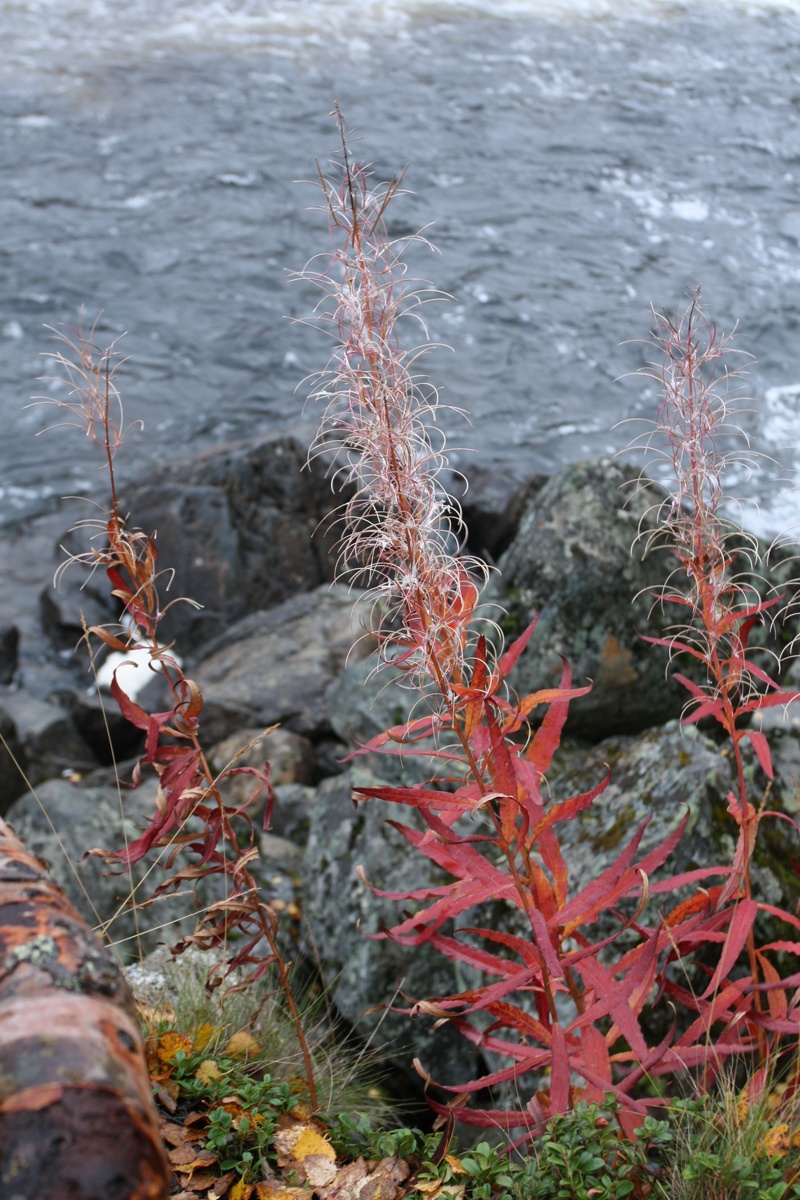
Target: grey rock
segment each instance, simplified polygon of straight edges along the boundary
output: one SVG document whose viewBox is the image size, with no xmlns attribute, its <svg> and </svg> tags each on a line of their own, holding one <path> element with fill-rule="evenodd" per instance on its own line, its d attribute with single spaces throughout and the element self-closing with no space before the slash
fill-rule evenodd
<svg viewBox="0 0 800 1200">
<path fill-rule="evenodd" d="M 25 790 L 27 786 L 22 772 L 26 771 L 28 764 L 27 757 L 14 721 L 6 711 L 0 708 L 0 816 L 4 816 L 14 802 Z"/>
<path fill-rule="evenodd" d="M 270 782 L 274 787 L 293 784 L 309 785 L 315 776 L 315 762 L 314 747 L 308 739 L 280 727 L 266 734 L 263 727 L 242 728 L 212 748 L 207 758 L 216 772 L 221 772 L 229 768 L 253 767 L 262 771 L 268 762 Z M 241 805 L 247 803 L 258 781 L 251 775 L 230 775 L 225 782 L 226 803 Z M 251 818 L 257 825 L 263 812 L 265 800 L 263 795 L 257 799 L 250 812 Z"/>
<path fill-rule="evenodd" d="M 373 885 L 385 890 L 406 890 L 427 885 L 434 869 L 428 861 L 412 851 L 404 838 L 386 822 L 392 819 L 413 824 L 413 814 L 407 806 L 372 802 L 355 808 L 351 800 L 353 785 L 370 786 L 378 782 L 373 775 L 357 767 L 320 784 L 313 809 L 303 875 L 303 912 L 311 928 L 331 999 L 339 1011 L 364 1037 L 373 1037 L 373 1045 L 384 1047 L 391 1059 L 406 1069 L 412 1056 L 419 1057 L 435 1079 L 449 1082 L 466 1081 L 481 1073 L 483 1063 L 468 1043 L 449 1027 L 432 1031 L 430 1019 L 382 1011 L 385 1004 L 406 1005 L 398 989 L 414 1000 L 456 992 L 464 986 L 454 965 L 428 946 L 409 948 L 374 936 L 399 919 L 399 905 L 374 895 L 359 876 L 359 866 Z"/>
<path fill-rule="evenodd" d="M 63 770 L 83 771 L 95 766 L 97 761 L 76 726 L 69 711 L 62 706 L 39 699 L 22 690 L 7 693 L 4 702 L 14 721 L 27 763 L 27 774 L 30 782 L 37 784 L 42 780 L 61 774 Z"/>
<path fill-rule="evenodd" d="M 561 800 L 590 788 L 603 777 L 606 763 L 611 768 L 611 784 L 576 820 L 558 827 L 573 887 L 579 889 L 612 863 L 643 820 L 650 818 L 640 846 L 640 856 L 661 843 L 688 813 L 686 831 L 675 852 L 652 882 L 688 870 L 732 863 L 739 829 L 728 811 L 728 794 L 736 788 L 735 770 L 727 750 L 694 728 L 673 722 L 638 736 L 609 738 L 593 748 L 567 751 L 567 767 L 551 779 L 553 799 Z M 761 821 L 751 868 L 756 898 L 795 911 L 799 879 L 791 864 L 800 854 L 800 832 L 781 819 L 765 818 Z M 800 735 L 796 730 L 770 731 L 775 775 L 767 807 L 800 818 L 797 782 L 800 775 Z M 765 794 L 767 781 L 746 741 L 742 744 L 749 800 L 758 806 Z M 666 892 L 658 902 L 659 909 L 667 912 L 676 899 Z"/>
<path fill-rule="evenodd" d="M 661 876 L 710 865 L 709 855 L 716 839 L 736 829 L 729 817 L 720 824 L 721 814 L 727 811 L 727 794 L 735 782 L 729 759 L 712 740 L 691 727 L 681 727 L 676 721 L 639 735 L 611 737 L 590 748 L 571 748 L 561 759 L 556 755 L 549 785 L 554 802 L 585 792 L 598 783 L 610 767 L 611 781 L 593 803 L 574 820 L 558 825 L 557 831 L 570 873 L 571 891 L 576 892 L 610 866 L 644 820 L 649 821 L 639 849 L 639 858 L 664 841 L 688 814 L 688 821 L 682 841 L 661 872 Z"/>
<path fill-rule="evenodd" d="M 19 629 L 15 624 L 0 625 L 0 684 L 7 685 L 12 683 L 18 667 Z"/>
<path fill-rule="evenodd" d="M 185 901 L 165 900 L 139 912 L 136 918 L 126 903 L 131 891 L 144 877 L 149 864 L 139 863 L 129 872 L 108 874 L 109 868 L 99 857 L 84 857 L 87 850 L 99 847 L 113 852 L 138 836 L 155 807 L 155 783 L 120 794 L 113 787 L 82 787 L 67 780 L 50 779 L 37 788 L 36 795 L 28 792 L 16 802 L 9 821 L 30 850 L 48 861 L 52 878 L 65 892 L 89 925 L 113 943 L 124 961 L 154 947 L 163 934 L 149 930 L 186 912 Z M 150 893 L 163 876 L 157 870 L 142 896 Z"/>
<path fill-rule="evenodd" d="M 269 829 L 278 836 L 287 839 L 299 847 L 305 847 L 308 840 L 312 810 L 314 806 L 316 793 L 314 788 L 298 784 L 284 784 L 275 787 L 275 797 L 272 818 Z"/>
<path fill-rule="evenodd" d="M 133 522 L 147 532 L 157 531 L 158 564 L 174 572 L 170 596 L 187 596 L 202 606 L 201 611 L 184 604 L 173 607 L 161 626 L 164 639 L 178 638 L 185 648 L 209 639 L 247 613 L 268 608 L 333 578 L 332 536 L 324 520 L 340 502 L 332 492 L 322 464 L 306 469 L 306 449 L 292 437 L 271 437 L 260 441 L 217 447 L 174 464 L 166 481 L 127 487 L 123 503 Z"/>
<path fill-rule="evenodd" d="M 65 892 L 87 922 L 113 944 L 122 961 L 137 959 L 161 942 L 172 944 L 195 928 L 195 904 L 188 888 L 183 886 L 178 895 L 168 895 L 134 913 L 129 901 L 134 888 L 137 900 L 142 903 L 165 878 L 156 850 L 130 870 L 110 874 L 107 862 L 95 856 L 83 857 L 93 847 L 115 852 L 140 834 L 155 811 L 155 781 L 146 781 L 139 789 L 118 791 L 111 786 L 87 786 L 53 778 L 19 799 L 10 815 L 10 823 L 31 851 L 48 861 L 52 878 Z M 249 865 L 260 894 L 288 917 L 281 928 L 281 943 L 286 951 L 294 954 L 299 916 L 297 901 L 297 877 L 303 852 L 289 841 L 269 834 L 261 834 L 257 841 L 260 857 Z M 199 905 L 206 905 L 226 894 L 226 882 L 218 875 L 201 880 L 197 890 Z"/>
<path fill-rule="evenodd" d="M 603 460 L 573 464 L 556 474 L 530 501 L 513 542 L 500 561 L 501 578 L 492 590 L 507 613 L 500 620 L 508 638 L 522 632 L 536 612 L 539 617 L 536 632 L 510 679 L 518 694 L 557 684 L 562 671 L 561 654 L 571 664 L 574 687 L 593 681 L 592 693 L 572 703 L 568 729 L 574 734 L 593 741 L 613 733 L 632 733 L 679 716 L 687 695 L 679 685 L 665 679 L 666 652 L 645 643 L 639 634 L 658 636 L 675 617 L 662 618 L 646 588 L 662 586 L 675 562 L 664 550 L 654 551 L 642 562 L 640 549 L 630 553 L 639 528 L 653 523 L 647 511 L 663 499 L 663 491 L 648 483 L 634 494 L 623 486 L 638 474 L 634 468 Z"/>
<path fill-rule="evenodd" d="M 203 729 L 209 741 L 220 741 L 240 728 L 279 723 L 291 731 L 313 739 L 330 730 L 324 694 L 332 679 L 344 669 L 348 657 L 368 653 L 375 641 L 365 632 L 369 627 L 371 603 L 365 596 L 341 587 L 321 587 L 314 592 L 292 598 L 268 611 L 255 613 L 238 622 L 212 646 L 197 667 L 194 675 L 204 695 Z"/>
<path fill-rule="evenodd" d="M 419 693 L 404 686 L 391 671 L 379 669 L 379 656 L 375 651 L 369 657 L 353 662 L 328 685 L 325 696 L 326 707 L 331 727 L 345 748 L 342 754 L 355 747 L 361 747 L 386 730 L 405 723 L 414 716 L 426 711 Z M 441 764 L 428 756 L 401 756 L 374 751 L 358 758 L 360 768 L 372 771 L 387 782 L 410 783 L 423 781 L 435 776 L 438 767 L 441 774 Z"/>
</svg>

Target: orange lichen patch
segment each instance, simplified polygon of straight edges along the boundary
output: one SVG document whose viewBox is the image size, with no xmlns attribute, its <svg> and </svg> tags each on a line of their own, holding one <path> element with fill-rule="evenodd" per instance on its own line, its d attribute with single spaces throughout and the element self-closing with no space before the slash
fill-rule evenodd
<svg viewBox="0 0 800 1200">
<path fill-rule="evenodd" d="M 261 1049 L 257 1040 L 246 1030 L 240 1030 L 232 1035 L 221 1052 L 221 1056 L 230 1058 L 236 1061 L 242 1061 L 258 1055 Z"/>
<path fill-rule="evenodd" d="M 192 1038 L 171 1030 L 159 1036 L 157 1043 L 157 1057 L 160 1062 L 166 1064 L 173 1063 L 178 1053 L 182 1051 L 187 1055 L 192 1054 Z"/>
<path fill-rule="evenodd" d="M 598 674 L 598 680 L 603 686 L 620 687 L 636 682 L 638 677 L 631 651 L 626 647 L 621 646 L 616 636 L 610 635 L 602 648 Z"/>
<path fill-rule="evenodd" d="M 192 1047 L 195 1054 L 203 1053 L 214 1037 L 219 1035 L 219 1031 L 218 1027 L 210 1023 L 202 1023 L 194 1032 L 192 1040 Z"/>
<path fill-rule="evenodd" d="M 759 1153 L 768 1157 L 784 1156 L 790 1148 L 789 1125 L 785 1123 L 781 1123 L 766 1131 L 759 1143 Z"/>
</svg>

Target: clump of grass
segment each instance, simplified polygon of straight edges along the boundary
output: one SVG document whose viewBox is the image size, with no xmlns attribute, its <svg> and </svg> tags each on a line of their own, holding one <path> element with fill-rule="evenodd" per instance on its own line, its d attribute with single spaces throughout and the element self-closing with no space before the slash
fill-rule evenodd
<svg viewBox="0 0 800 1200">
<path fill-rule="evenodd" d="M 360 1049 L 334 1031 L 325 1010 L 324 997 L 304 995 L 301 987 L 294 986 L 314 1071 L 317 1100 L 311 1110 L 304 1049 L 298 1042 L 295 1020 L 288 1011 L 278 979 L 266 977 L 244 991 L 208 990 L 208 975 L 213 966 L 206 955 L 191 950 L 179 961 L 152 975 L 145 966 L 132 969 L 154 1091 L 161 1116 L 161 1129 L 177 1174 L 181 1174 L 188 1144 L 203 1158 L 202 1169 L 216 1180 L 219 1196 L 234 1178 L 248 1186 L 268 1178 L 276 1163 L 275 1133 L 283 1117 L 286 1124 L 314 1119 L 314 1126 L 336 1122 L 344 1112 L 355 1122 L 368 1113 L 379 1129 L 398 1119 L 381 1086 L 382 1065 L 374 1054 Z"/>
<path fill-rule="evenodd" d="M 731 1064 L 721 1075 L 714 1090 L 686 1100 L 674 1100 L 669 1111 L 674 1140 L 674 1157 L 669 1174 L 668 1186 L 661 1194 L 668 1200 L 790 1200 L 800 1196 L 800 1104 L 796 1092 L 797 1080 L 780 1080 L 775 1074 L 766 1085 L 754 1088 L 752 1079 L 744 1088 L 738 1086 Z"/>
</svg>

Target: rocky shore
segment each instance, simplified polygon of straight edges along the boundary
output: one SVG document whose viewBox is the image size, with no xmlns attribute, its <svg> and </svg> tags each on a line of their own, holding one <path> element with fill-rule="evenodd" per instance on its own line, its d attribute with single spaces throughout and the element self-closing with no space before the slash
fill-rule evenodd
<svg viewBox="0 0 800 1200">
<path fill-rule="evenodd" d="M 190 596 L 204 607 L 174 606 L 167 632 L 203 693 L 202 739 L 217 770 L 270 726 L 279 726 L 245 752 L 243 764 L 270 761 L 277 799 L 271 828 L 261 835 L 257 879 L 282 916 L 282 936 L 289 956 L 319 969 L 340 1016 L 366 1036 L 377 1028 L 376 1038 L 403 1067 L 416 1054 L 436 1078 L 474 1079 L 477 1064 L 461 1042 L 398 1015 L 370 1012 L 396 995 L 422 996 L 459 989 L 452 965 L 424 947 L 413 954 L 387 941 L 370 939 L 392 916 L 392 905 L 371 895 L 356 870 L 385 890 L 425 886 L 431 869 L 386 822 L 394 805 L 352 805 L 352 784 L 406 778 L 425 766 L 374 755 L 343 763 L 352 747 L 407 717 L 410 694 L 383 675 L 375 676 L 370 598 L 333 581 L 335 532 L 330 519 L 336 503 L 323 469 L 304 471 L 305 446 L 285 437 L 223 447 L 172 465 L 168 482 L 129 487 L 123 505 L 136 525 L 158 532 L 159 563 L 175 572 L 169 596 Z M 597 802 L 566 829 L 565 852 L 575 885 L 597 875 L 639 821 L 652 814 L 644 842 L 658 844 L 689 809 L 689 825 L 674 866 L 685 869 L 732 855 L 734 827 L 725 810 L 732 768 L 709 731 L 678 727 L 686 693 L 666 677 L 666 653 L 645 643 L 640 635 L 662 635 L 671 621 L 647 592 L 662 583 L 671 566 L 664 551 L 642 558 L 630 545 L 652 518 L 655 487 L 625 488 L 636 470 L 609 460 L 571 464 L 549 479 L 535 478 L 511 497 L 495 484 L 470 491 L 471 549 L 500 567 L 488 590 L 494 617 L 510 637 L 539 612 L 537 632 L 512 681 L 520 692 L 557 683 L 566 656 L 577 685 L 592 679 L 592 693 L 572 706 L 565 742 L 548 785 L 557 800 L 589 789 L 610 765 L 613 781 Z M 59 593 L 50 585 L 60 546 L 85 549 L 65 509 L 7 533 L 1 549 L 0 729 L 11 751 L 0 754 L 0 809 L 31 849 L 45 858 L 79 910 L 131 958 L 170 938 L 192 903 L 186 895 L 134 915 L 120 908 L 130 884 L 82 854 L 91 847 L 116 848 L 140 830 L 155 801 L 155 780 L 119 793 L 112 763 L 122 761 L 125 780 L 139 749 L 136 733 L 117 716 L 113 702 L 98 695 L 80 637 L 80 612 L 91 625 L 116 618 L 100 574 L 87 580 L 78 566 L 66 574 Z M 762 898 L 793 909 L 798 889 L 791 859 L 800 855 L 800 842 L 786 821 L 764 824 L 753 878 Z M 799 815 L 800 719 L 775 709 L 765 724 L 778 771 L 769 806 Z M 160 686 L 155 676 L 139 699 L 157 707 Z M 757 797 L 766 784 L 755 761 L 748 763 Z M 789 579 L 791 567 L 781 559 L 776 571 Z"/>
</svg>

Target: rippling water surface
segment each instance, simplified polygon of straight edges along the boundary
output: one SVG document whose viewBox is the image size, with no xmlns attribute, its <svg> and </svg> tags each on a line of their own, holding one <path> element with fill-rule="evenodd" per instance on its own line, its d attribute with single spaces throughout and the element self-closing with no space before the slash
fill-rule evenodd
<svg viewBox="0 0 800 1200">
<path fill-rule="evenodd" d="M 123 386 L 129 418 L 144 418 L 144 438 L 128 448 L 127 471 L 217 441 L 304 423 L 297 383 L 325 360 L 325 341 L 284 317 L 307 315 L 315 296 L 284 278 L 327 244 L 325 222 L 305 180 L 336 145 L 330 107 L 336 97 L 381 177 L 409 162 L 408 184 L 416 194 L 396 203 L 391 222 L 396 235 L 427 225 L 440 254 L 412 253 L 412 267 L 456 299 L 429 311 L 431 337 L 451 345 L 428 364 L 445 400 L 471 412 L 471 430 L 446 417 L 458 444 L 480 447 L 479 474 L 501 488 L 580 456 L 616 451 L 628 436 L 613 423 L 651 410 L 654 399 L 641 380 L 619 379 L 645 361 L 649 302 L 671 307 L 697 283 L 723 329 L 739 320 L 741 347 L 757 357 L 750 384 L 761 415 L 749 421 L 767 449 L 794 463 L 800 395 L 800 6 L 788 3 L 618 3 L 613 0 L 404 1 L 270 0 L 132 0 L 0 0 L 0 133 L 3 165 L 0 216 L 0 521 L 40 509 L 53 496 L 100 487 L 88 448 L 78 435 L 33 437 L 53 413 L 22 407 L 37 385 L 49 336 L 42 329 L 102 312 L 100 338 L 128 331 Z M 780 526 L 800 511 L 797 498 L 770 496 L 761 523 Z"/>
</svg>

